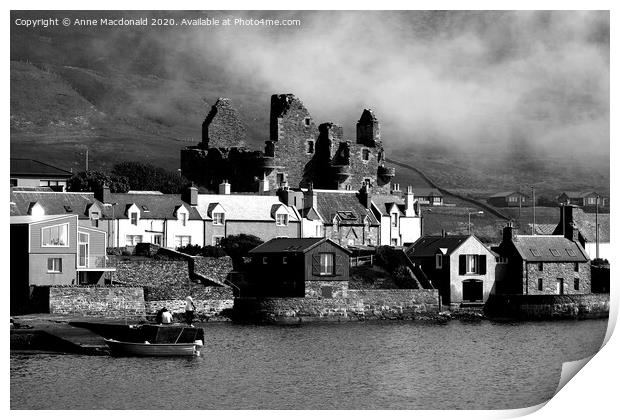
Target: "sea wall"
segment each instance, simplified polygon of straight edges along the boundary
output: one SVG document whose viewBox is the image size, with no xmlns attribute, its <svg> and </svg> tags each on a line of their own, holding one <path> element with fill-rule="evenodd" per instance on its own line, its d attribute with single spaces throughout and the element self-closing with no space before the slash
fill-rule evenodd
<svg viewBox="0 0 620 420">
<path fill-rule="evenodd" d="M 194 299 L 194 304 L 196 308 L 195 315 L 199 320 L 204 321 L 210 319 L 219 319 L 226 320 L 222 316 L 222 311 L 233 309 L 233 297 L 231 292 L 228 299 L 208 299 L 202 300 Z M 175 321 L 183 321 L 184 317 L 186 300 L 174 299 L 176 300 L 163 300 L 149 301 L 145 302 L 145 309 L 147 316 L 154 315 L 162 308 L 165 307 L 171 312 Z"/>
<path fill-rule="evenodd" d="M 403 289 L 395 290 L 356 290 L 348 289 L 348 298 L 235 298 L 233 312 L 234 320 L 245 322 L 288 322 L 292 323 L 314 321 L 344 321 L 390 319 L 413 319 L 434 317 L 438 312 L 438 292 L 434 290 Z"/>
<path fill-rule="evenodd" d="M 486 303 L 484 310 L 486 315 L 490 318 L 503 318 L 523 320 L 583 319 L 590 318 L 605 318 L 609 316 L 609 294 L 599 294 L 565 295 L 492 295 Z"/>
<path fill-rule="evenodd" d="M 49 313 L 54 314 L 59 314 L 113 318 L 136 317 L 145 317 L 144 289 L 140 287 L 109 287 L 51 286 L 49 290 Z"/>
</svg>

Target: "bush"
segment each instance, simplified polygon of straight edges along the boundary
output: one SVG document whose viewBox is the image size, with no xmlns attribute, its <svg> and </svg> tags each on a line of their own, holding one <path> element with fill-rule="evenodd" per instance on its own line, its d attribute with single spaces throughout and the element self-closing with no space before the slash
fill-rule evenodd
<svg viewBox="0 0 620 420">
<path fill-rule="evenodd" d="M 201 256 L 206 257 L 219 258 L 223 257 L 227 255 L 225 250 L 221 247 L 208 245 L 203 247 L 196 245 L 189 244 L 188 246 L 178 248 L 177 251 L 190 255 L 195 256 Z"/>
<path fill-rule="evenodd" d="M 230 256 L 235 270 L 242 270 L 245 264 L 244 259 L 248 254 L 249 251 L 254 248 L 263 243 L 261 239 L 253 235 L 243 234 L 234 235 L 223 238 L 220 242 L 220 246 L 225 250 L 226 254 Z"/>
</svg>

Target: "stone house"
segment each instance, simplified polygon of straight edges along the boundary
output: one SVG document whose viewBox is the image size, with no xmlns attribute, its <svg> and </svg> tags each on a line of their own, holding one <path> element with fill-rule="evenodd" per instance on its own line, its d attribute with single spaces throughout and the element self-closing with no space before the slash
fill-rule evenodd
<svg viewBox="0 0 620 420">
<path fill-rule="evenodd" d="M 566 232 L 567 236 L 557 235 L 515 235 L 512 225 L 508 224 L 503 230 L 503 238 L 499 246 L 495 249 L 501 259 L 507 263 L 505 275 L 497 283 L 497 290 L 498 294 L 545 295 L 586 294 L 591 293 L 591 277 L 590 262 L 587 254 L 578 241 L 578 230 L 573 230 Z"/>
<path fill-rule="evenodd" d="M 253 286 L 252 296 L 275 297 L 347 298 L 349 275 L 349 251 L 332 240 L 325 238 L 275 238 L 249 251 L 251 262 L 248 272 L 250 282 Z"/>
<path fill-rule="evenodd" d="M 395 169 L 386 167 L 385 154 L 378 120 L 371 109 L 364 109 L 357 124 L 355 141 L 344 140 L 342 127 L 332 122 L 317 124 L 299 98 L 291 94 L 277 94 L 271 96 L 270 125 L 269 139 L 262 150 L 249 150 L 246 145 L 246 130 L 237 111 L 232 106 L 229 99 L 219 98 L 211 109 L 203 123 L 202 141 L 197 145 L 181 150 L 181 167 L 183 176 L 212 191 L 217 191 L 219 184 L 227 180 L 240 192 L 253 192 L 268 193 L 284 186 L 307 188 L 310 183 L 320 189 L 357 190 L 364 183 L 371 187 L 373 191 L 388 192 L 390 180 L 395 176 Z"/>
<path fill-rule="evenodd" d="M 508 191 L 506 192 L 499 192 L 490 196 L 487 201 L 491 205 L 497 207 L 518 207 L 520 206 L 525 207 L 531 205 L 531 200 L 529 200 L 527 195 L 522 193 L 518 191 Z"/>
<path fill-rule="evenodd" d="M 218 245 L 221 239 L 228 236 L 242 234 L 248 234 L 256 236 L 265 241 L 278 237 L 297 238 L 301 237 L 302 222 L 301 217 L 295 208 L 283 203 L 274 195 L 240 194 L 231 193 L 230 184 L 223 182 L 220 186 L 220 194 L 198 194 L 196 208 L 199 215 L 204 222 L 203 229 L 204 240 L 206 245 Z"/>
<path fill-rule="evenodd" d="M 459 307 L 464 304 L 483 304 L 494 291 L 496 274 L 496 255 L 475 236 L 455 235 L 430 236 L 425 235 L 407 249 L 406 254 L 414 263 L 418 265 L 439 291 L 442 305 Z"/>
<path fill-rule="evenodd" d="M 577 239 L 579 243 L 585 250 L 590 259 L 599 258 L 606 259 L 611 262 L 612 256 L 612 251 L 610 241 L 610 217 L 609 213 L 596 214 L 586 213 L 581 209 L 569 204 L 559 206 L 560 216 L 560 221 L 554 228 L 551 234 L 558 235 L 563 235 L 570 238 L 573 236 L 575 228 L 577 231 Z"/>
<path fill-rule="evenodd" d="M 92 227 L 78 226 L 78 215 L 29 215 L 25 216 L 10 216 L 10 233 L 11 237 L 10 258 L 11 268 L 10 272 L 11 308 L 17 310 L 29 303 L 31 290 L 35 286 L 71 285 L 82 284 L 104 284 L 104 274 L 115 270 L 109 266 L 106 254 L 107 238 L 106 232 Z"/>
</svg>

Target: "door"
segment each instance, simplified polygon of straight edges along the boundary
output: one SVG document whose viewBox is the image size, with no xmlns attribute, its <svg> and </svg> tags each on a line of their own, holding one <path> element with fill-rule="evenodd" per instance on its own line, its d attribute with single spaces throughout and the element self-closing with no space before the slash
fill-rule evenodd
<svg viewBox="0 0 620 420">
<path fill-rule="evenodd" d="M 483 301 L 483 281 L 475 279 L 463 280 L 463 301 L 474 302 L 479 302 Z"/>
<path fill-rule="evenodd" d="M 557 292 L 559 295 L 563 295 L 564 293 L 564 282 L 562 278 L 558 278 L 557 281 L 557 289 L 556 287 Z"/>
<path fill-rule="evenodd" d="M 89 235 L 85 233 L 78 233 L 78 267 L 88 267 L 89 247 Z"/>
</svg>

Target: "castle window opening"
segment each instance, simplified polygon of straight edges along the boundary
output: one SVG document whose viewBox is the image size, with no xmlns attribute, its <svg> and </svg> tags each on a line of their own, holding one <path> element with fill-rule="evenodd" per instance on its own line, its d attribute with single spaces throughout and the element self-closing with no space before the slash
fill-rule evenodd
<svg viewBox="0 0 620 420">
<path fill-rule="evenodd" d="M 362 158 L 364 161 L 368 161 L 370 158 L 370 151 L 367 149 L 362 149 Z"/>
<path fill-rule="evenodd" d="M 309 118 L 305 118 L 304 121 L 304 125 L 307 127 L 309 127 L 311 122 L 311 119 Z"/>
<path fill-rule="evenodd" d="M 306 153 L 309 154 L 313 154 L 314 152 L 314 141 L 312 140 L 308 140 L 307 142 L 307 146 Z"/>
</svg>

